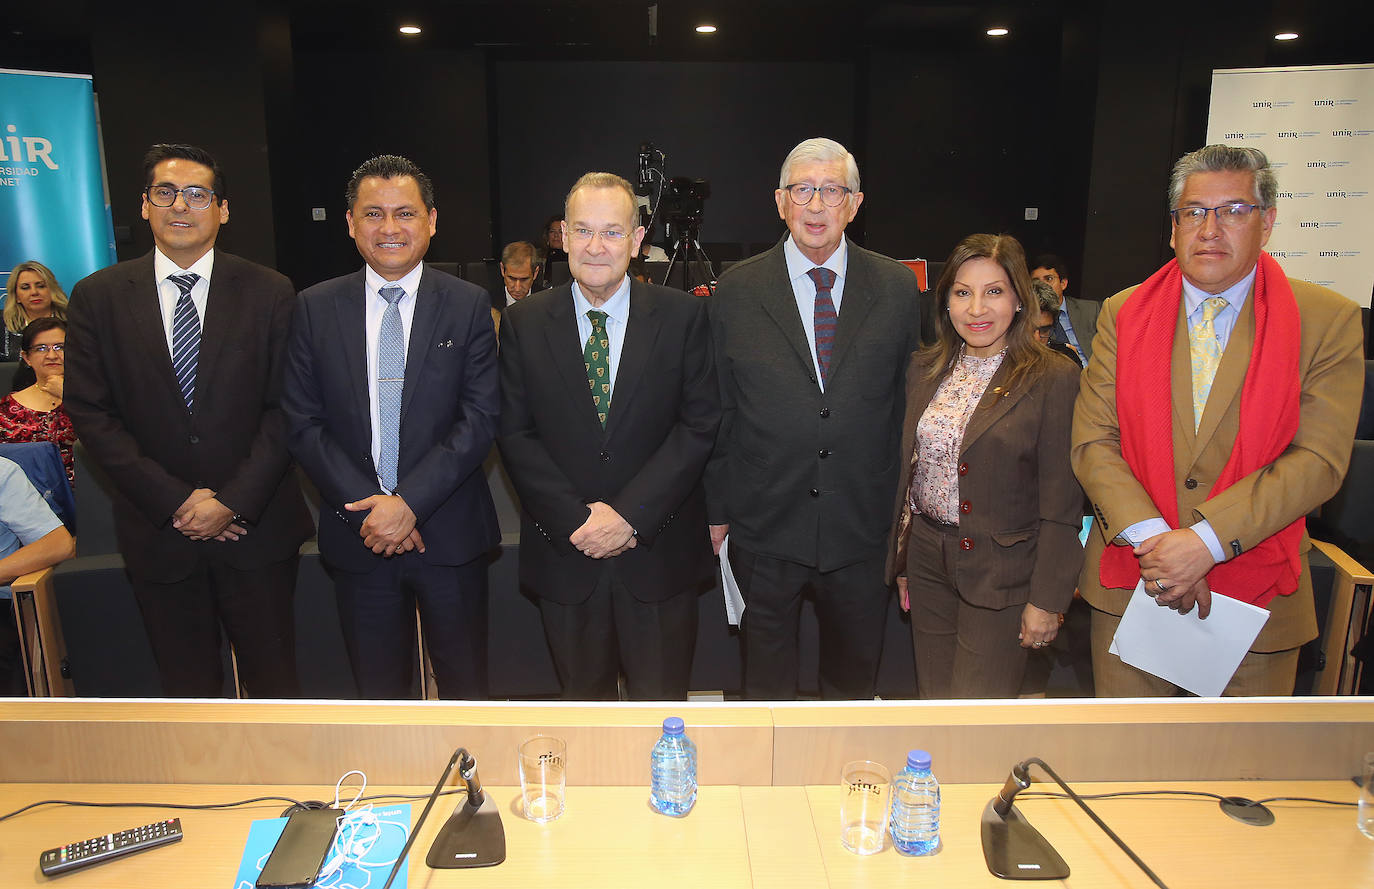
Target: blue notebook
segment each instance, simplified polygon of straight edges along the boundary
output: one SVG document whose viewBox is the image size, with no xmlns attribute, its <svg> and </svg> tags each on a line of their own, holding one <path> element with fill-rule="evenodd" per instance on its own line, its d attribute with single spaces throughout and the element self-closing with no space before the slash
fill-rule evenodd
<svg viewBox="0 0 1374 889">
<path fill-rule="evenodd" d="M 347 813 L 341 821 L 334 843 L 314 886 L 320 889 L 381 889 L 409 835 L 411 820 L 409 803 L 372 808 L 367 806 Z M 234 887 L 238 889 L 252 889 L 288 819 L 283 817 L 255 821 L 251 824 Z M 392 885 L 393 889 L 407 889 L 407 866 L 403 866 Z"/>
</svg>

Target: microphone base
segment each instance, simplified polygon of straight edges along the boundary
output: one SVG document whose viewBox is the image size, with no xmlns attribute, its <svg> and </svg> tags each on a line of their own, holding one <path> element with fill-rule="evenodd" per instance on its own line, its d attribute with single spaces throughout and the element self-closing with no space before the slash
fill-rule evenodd
<svg viewBox="0 0 1374 889">
<path fill-rule="evenodd" d="M 502 820 L 491 795 L 488 791 L 479 807 L 470 806 L 466 800 L 458 807 L 439 831 L 426 857 L 427 866 L 434 869 L 470 868 L 498 865 L 506 858 L 506 842 Z"/>
<path fill-rule="evenodd" d="M 982 847 L 986 864 L 992 874 L 1000 878 L 1014 880 L 1065 880 L 1071 874 L 1068 865 L 1043 836 L 1012 806 L 1005 817 L 997 815 L 990 800 L 983 813 L 981 823 Z"/>
</svg>

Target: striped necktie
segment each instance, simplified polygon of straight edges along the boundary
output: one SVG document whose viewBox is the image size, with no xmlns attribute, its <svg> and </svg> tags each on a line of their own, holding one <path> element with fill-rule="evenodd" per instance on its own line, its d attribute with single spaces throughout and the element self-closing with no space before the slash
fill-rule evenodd
<svg viewBox="0 0 1374 889">
<path fill-rule="evenodd" d="M 379 418 L 380 446 L 378 473 L 381 484 L 388 493 L 394 492 L 398 480 L 399 430 L 406 360 L 401 319 L 398 304 L 406 292 L 399 286 L 390 283 L 377 292 L 388 304 L 384 312 L 379 333 L 377 360 L 377 391 Z"/>
<path fill-rule="evenodd" d="M 807 274 L 816 286 L 816 295 L 814 305 L 814 328 L 816 352 L 822 383 L 828 382 L 828 373 L 837 324 L 837 314 L 831 293 L 836 276 L 834 271 L 821 267 L 811 269 Z"/>
<path fill-rule="evenodd" d="M 195 273 L 171 274 L 168 279 L 178 287 L 179 295 L 174 310 L 172 337 L 172 357 L 174 372 L 188 412 L 193 411 L 198 363 L 198 354 L 201 335 L 201 324 L 190 293 L 201 277 Z"/>
</svg>

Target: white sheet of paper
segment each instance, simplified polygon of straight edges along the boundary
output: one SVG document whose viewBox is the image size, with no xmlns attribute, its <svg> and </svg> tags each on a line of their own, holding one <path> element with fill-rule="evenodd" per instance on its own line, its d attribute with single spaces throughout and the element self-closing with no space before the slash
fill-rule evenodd
<svg viewBox="0 0 1374 889">
<path fill-rule="evenodd" d="M 1213 592 L 1210 616 L 1205 621 L 1200 619 L 1196 607 L 1186 615 L 1159 605 L 1146 593 L 1143 581 L 1137 584 L 1109 649 L 1126 663 L 1164 679 L 1200 696 L 1215 697 L 1221 694 L 1269 616 L 1268 610 Z"/>
<path fill-rule="evenodd" d="M 739 626 L 745 606 L 731 567 L 728 556 L 729 538 L 727 534 L 721 546 L 719 558 L 722 580 L 722 586 L 727 619 L 730 625 Z"/>
</svg>

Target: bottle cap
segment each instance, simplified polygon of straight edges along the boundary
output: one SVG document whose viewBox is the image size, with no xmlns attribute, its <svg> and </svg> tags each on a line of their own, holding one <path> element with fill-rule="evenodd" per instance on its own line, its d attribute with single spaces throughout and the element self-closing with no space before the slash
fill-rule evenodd
<svg viewBox="0 0 1374 889">
<path fill-rule="evenodd" d="M 907 766 L 914 769 L 923 770 L 930 770 L 932 759 L 930 753 L 924 750 L 912 750 L 908 752 L 907 761 Z"/>
<path fill-rule="evenodd" d="M 663 732 L 668 735 L 681 735 L 684 731 L 684 723 L 682 719 L 678 717 L 668 717 L 663 721 L 662 726 Z"/>
</svg>

